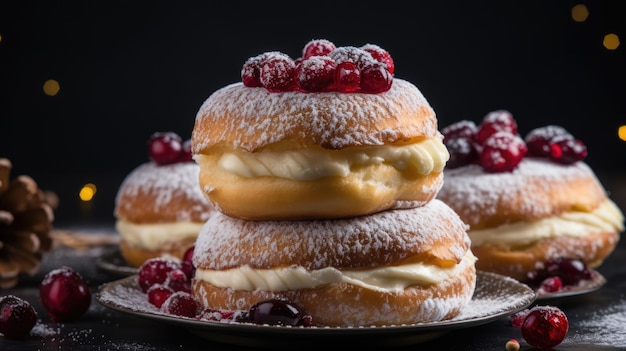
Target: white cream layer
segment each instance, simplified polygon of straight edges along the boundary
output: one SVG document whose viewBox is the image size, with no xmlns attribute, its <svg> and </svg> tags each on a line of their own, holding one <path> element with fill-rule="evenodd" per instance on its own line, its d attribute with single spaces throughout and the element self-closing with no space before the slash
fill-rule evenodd
<svg viewBox="0 0 626 351">
<path fill-rule="evenodd" d="M 186 239 L 193 239 L 197 238 L 198 234 L 204 223 L 184 222 L 169 223 L 149 224 L 136 224 L 121 220 L 116 221 L 116 228 L 121 237 L 130 245 L 150 250 L 158 250 L 162 249 L 164 245 Z"/>
<path fill-rule="evenodd" d="M 396 266 L 389 266 L 363 270 L 341 270 L 331 267 L 310 271 L 300 266 L 296 266 L 274 269 L 255 269 L 245 266 L 221 271 L 196 269 L 195 278 L 221 288 L 231 288 L 235 290 L 251 291 L 255 290 L 274 291 L 281 291 L 311 288 L 333 283 L 347 283 L 378 291 L 401 291 L 410 286 L 436 284 L 442 281 L 461 275 L 469 265 L 474 265 L 477 260 L 469 249 L 460 263 L 447 268 L 418 263 Z"/>
<path fill-rule="evenodd" d="M 398 146 L 388 145 L 359 148 L 347 148 L 339 150 L 305 149 L 282 151 L 273 151 L 265 150 L 255 153 L 240 151 L 225 153 L 218 162 L 218 166 L 226 171 L 240 176 L 251 177 L 271 176 L 296 180 L 312 180 L 332 176 L 347 176 L 353 166 L 366 166 L 378 164 L 388 164 L 403 172 L 413 172 L 419 175 L 427 175 L 433 172 L 441 172 L 449 158 L 449 153 L 442 141 L 440 133 L 437 138 L 427 139 L 414 144 Z"/>
<path fill-rule="evenodd" d="M 608 199 L 592 212 L 567 212 L 560 215 L 532 222 L 519 222 L 500 226 L 495 228 L 480 230 L 471 230 L 467 231 L 473 246 L 481 245 L 486 243 L 525 244 L 546 238 L 552 238 L 560 236 L 567 236 L 578 237 L 585 236 L 591 233 L 610 232 L 620 232 L 624 230 L 624 218 L 622 213 L 613 201 Z"/>
</svg>

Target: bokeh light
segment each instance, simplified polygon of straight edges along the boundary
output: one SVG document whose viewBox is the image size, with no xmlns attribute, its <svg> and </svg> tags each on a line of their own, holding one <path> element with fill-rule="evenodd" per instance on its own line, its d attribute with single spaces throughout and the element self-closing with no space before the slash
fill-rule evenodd
<svg viewBox="0 0 626 351">
<path fill-rule="evenodd" d="M 618 136 L 622 141 L 626 141 L 626 125 L 623 125 L 618 128 Z"/>
<path fill-rule="evenodd" d="M 97 189 L 94 183 L 86 183 L 81 189 L 79 193 L 79 196 L 81 200 L 87 202 L 92 200 L 96 193 Z"/>
<path fill-rule="evenodd" d="M 610 33 L 605 35 L 603 41 L 603 45 L 606 49 L 611 50 L 615 50 L 619 47 L 620 43 L 619 37 L 614 33 Z"/>
<path fill-rule="evenodd" d="M 583 4 L 577 4 L 572 8 L 571 13 L 572 19 L 577 22 L 585 22 L 589 15 L 589 12 L 587 6 Z"/>
<path fill-rule="evenodd" d="M 54 96 L 59 92 L 60 88 L 58 81 L 51 79 L 45 82 L 43 86 L 43 90 L 45 94 L 50 96 Z"/>
</svg>

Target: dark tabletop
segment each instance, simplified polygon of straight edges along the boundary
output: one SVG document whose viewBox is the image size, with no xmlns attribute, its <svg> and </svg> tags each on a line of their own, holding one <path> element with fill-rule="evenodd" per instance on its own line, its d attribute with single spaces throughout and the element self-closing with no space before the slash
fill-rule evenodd
<svg viewBox="0 0 626 351">
<path fill-rule="evenodd" d="M 103 269 L 95 262 L 113 248 L 111 244 L 80 249 L 73 247 L 61 246 L 44 256 L 38 274 L 22 277 L 15 288 L 0 290 L 0 295 L 12 294 L 28 300 L 38 312 L 38 322 L 25 340 L 9 340 L 0 335 L 0 350 L 186 350 L 247 350 L 285 346 L 285 342 L 279 342 L 282 334 L 275 334 L 265 340 L 262 347 L 248 347 L 213 341 L 202 334 L 183 326 L 122 312 L 105 307 L 96 300 L 95 295 L 102 284 L 119 280 L 124 277 Z M 558 306 L 565 312 L 569 321 L 569 331 L 564 341 L 554 350 L 626 350 L 626 242 L 622 239 L 616 249 L 597 270 L 606 278 L 607 283 L 599 289 L 586 294 L 538 301 L 533 304 Z M 506 341 L 514 337 L 521 343 L 521 350 L 533 349 L 523 340 L 520 329 L 509 326 L 509 317 L 505 316 L 489 322 L 434 334 L 425 339 L 417 338 L 415 344 L 393 345 L 393 337 L 369 338 L 373 341 L 358 348 L 369 345 L 379 349 L 414 350 L 418 349 L 447 350 L 505 350 Z M 89 311 L 78 320 L 70 323 L 54 323 L 47 317 L 39 299 L 39 285 L 45 273 L 62 265 L 68 265 L 78 271 L 90 285 L 94 296 Z M 626 182 L 621 182 L 622 176 L 602 178 L 612 198 L 622 209 L 626 208 Z M 103 236 L 116 235 L 112 223 L 78 227 L 54 228 L 58 230 Z M 336 347 L 343 343 L 342 335 L 321 335 L 314 346 L 315 350 L 325 346 Z M 308 348 L 311 344 L 299 342 L 296 337 L 288 348 L 296 350 Z"/>
</svg>

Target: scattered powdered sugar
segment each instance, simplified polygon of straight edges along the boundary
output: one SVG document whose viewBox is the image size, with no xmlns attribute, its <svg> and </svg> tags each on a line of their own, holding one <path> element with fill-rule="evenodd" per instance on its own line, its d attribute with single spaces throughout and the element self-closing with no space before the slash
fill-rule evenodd
<svg viewBox="0 0 626 351">
<path fill-rule="evenodd" d="M 140 165 L 128 174 L 122 183 L 116 198 L 116 206 L 127 210 L 136 205 L 133 201 L 125 201 L 129 198 L 134 198 L 141 194 L 146 194 L 155 199 L 151 204 L 154 208 L 153 212 L 158 213 L 160 208 L 171 206 L 172 199 L 176 196 L 183 196 L 189 200 L 190 209 L 180 208 L 175 213 L 178 220 L 191 220 L 193 213 L 201 213 L 201 218 L 203 222 L 207 220 L 210 212 L 211 206 L 204 196 L 199 183 L 199 165 L 194 162 L 182 162 L 166 165 L 159 165 L 153 162 L 149 162 Z M 145 202 L 145 206 L 150 205 Z M 121 201 L 123 196 L 125 200 Z M 118 210 L 116 207 L 116 215 Z"/>
<path fill-rule="evenodd" d="M 626 301 L 622 300 L 616 304 L 606 309 L 596 311 L 593 315 L 579 323 L 577 329 L 585 330 L 585 334 L 580 334 L 568 335 L 564 343 L 568 343 L 580 345 L 589 344 L 589 345 L 608 346 L 616 348 L 626 348 Z"/>
<path fill-rule="evenodd" d="M 438 133 L 435 115 L 426 99 L 416 87 L 407 81 L 395 78 L 389 91 L 380 94 L 344 93 L 333 92 L 313 93 L 291 92 L 272 93 L 263 88 L 246 88 L 241 82 L 228 85 L 216 91 L 207 98 L 198 111 L 192 137 L 194 154 L 218 143 L 226 143 L 235 148 L 243 148 L 249 151 L 257 150 L 267 145 L 285 140 L 291 140 L 300 144 L 310 142 L 333 149 L 340 149 L 348 146 L 381 145 L 410 139 L 418 135 L 430 137 Z M 419 118 L 412 118 L 414 114 L 422 114 L 429 117 Z M 414 119 L 415 123 L 408 123 L 409 119 Z"/>
<path fill-rule="evenodd" d="M 410 255 L 427 252 L 441 259 L 460 261 L 469 247 L 469 239 L 466 226 L 452 209 L 441 201 L 435 199 L 420 207 L 385 211 L 362 217 L 333 220 L 279 221 L 248 221 L 234 218 L 215 212 L 203 227 L 198 236 L 194 252 L 194 262 L 198 268 L 222 270 L 243 265 L 267 268 L 271 261 L 277 266 L 301 265 L 306 269 L 319 269 L 327 267 L 354 267 L 363 268 L 364 263 L 371 267 L 402 261 Z"/>
<path fill-rule="evenodd" d="M 451 205 L 470 226 L 487 217 L 504 215 L 497 212 L 502 208 L 501 204 L 515 201 L 516 207 L 520 212 L 532 214 L 536 217 L 546 216 L 552 213 L 551 203 L 547 198 L 552 192 L 557 191 L 556 186 L 579 180 L 594 179 L 601 195 L 605 193 L 593 172 L 587 164 L 580 162 L 569 165 L 562 165 L 542 158 L 526 157 L 513 172 L 493 173 L 486 173 L 480 165 L 474 164 L 456 168 L 444 170 L 444 183 L 436 197 Z"/>
<path fill-rule="evenodd" d="M 35 336 L 44 337 L 48 337 L 55 336 L 60 334 L 60 328 L 58 327 L 52 327 L 43 323 L 42 323 L 39 319 L 31 331 L 30 330 L 30 335 Z"/>
</svg>

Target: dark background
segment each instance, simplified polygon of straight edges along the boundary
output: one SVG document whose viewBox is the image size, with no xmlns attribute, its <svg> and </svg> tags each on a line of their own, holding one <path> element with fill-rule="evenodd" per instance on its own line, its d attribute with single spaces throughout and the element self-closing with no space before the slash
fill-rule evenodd
<svg viewBox="0 0 626 351">
<path fill-rule="evenodd" d="M 102 220 L 112 222 L 115 191 L 127 173 L 147 160 L 146 141 L 154 131 L 173 131 L 189 139 L 198 107 L 215 89 L 240 80 L 240 67 L 247 58 L 266 51 L 281 51 L 296 59 L 308 40 L 321 38 L 333 41 L 338 46 L 377 44 L 391 53 L 396 65 L 396 77 L 411 81 L 421 90 L 436 111 L 441 127 L 463 118 L 479 122 L 486 113 L 499 108 L 513 112 L 522 135 L 539 126 L 558 123 L 587 144 L 589 155 L 586 160 L 601 177 L 625 170 L 626 143 L 617 138 L 617 128 L 626 122 L 626 2 L 622 1 L 389 1 L 344 3 L 318 0 L 305 2 L 221 2 L 207 1 L 135 2 L 131 1 L 37 2 L 18 2 L 0 9 L 0 157 L 8 157 L 13 163 L 12 177 L 25 173 L 34 178 L 42 189 L 55 191 L 61 200 L 56 212 L 56 223 Z M 78 191 L 88 181 L 99 186 L 95 199 L 89 204 L 79 202 Z M 578 3 L 586 4 L 590 14 L 586 22 L 578 23 L 571 19 L 571 8 Z M 619 34 L 622 44 L 616 51 L 602 47 L 603 36 L 609 33 Z M 46 96 L 41 88 L 47 79 L 56 79 L 62 87 L 56 96 Z"/>
</svg>

